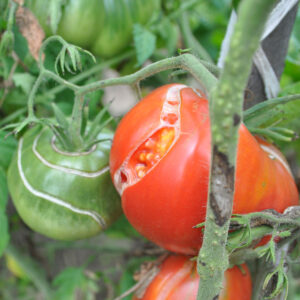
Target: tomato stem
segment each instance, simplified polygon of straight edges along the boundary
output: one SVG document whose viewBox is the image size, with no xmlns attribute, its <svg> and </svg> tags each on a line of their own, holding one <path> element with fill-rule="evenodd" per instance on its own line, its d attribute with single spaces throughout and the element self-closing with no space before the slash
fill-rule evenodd
<svg viewBox="0 0 300 300">
<path fill-rule="evenodd" d="M 192 53 L 198 57 L 210 63 L 214 63 L 212 59 L 208 53 L 195 37 L 192 32 L 189 22 L 188 14 L 187 12 L 183 12 L 179 19 L 180 25 L 180 26 L 182 30 L 184 41 L 187 47 L 192 49 Z"/>
<path fill-rule="evenodd" d="M 211 94 L 210 111 L 212 142 L 212 158 L 207 208 L 203 244 L 198 257 L 198 272 L 201 278 L 199 286 L 197 300 L 210 300 L 218 298 L 221 289 L 225 271 L 228 267 L 228 254 L 226 250 L 226 245 L 233 202 L 235 166 L 238 138 L 238 132 L 242 119 L 243 95 L 251 69 L 253 55 L 259 45 L 260 37 L 269 13 L 276 1 L 244 0 L 239 4 L 238 18 L 230 44 L 230 48 L 220 80 Z"/>
<path fill-rule="evenodd" d="M 91 83 L 87 85 L 83 86 L 78 90 L 78 94 L 84 95 L 91 92 L 95 91 L 108 86 L 120 85 L 124 84 L 129 85 L 134 85 L 142 80 L 155 74 L 167 70 L 181 68 L 186 70 L 190 72 L 200 84 L 205 91 L 209 94 L 210 92 L 216 84 L 217 80 L 214 76 L 201 62 L 201 61 L 194 56 L 190 54 L 183 54 L 183 55 L 171 58 L 167 58 L 151 64 L 136 72 L 130 75 L 125 76 L 117 78 L 112 78 Z"/>
</svg>

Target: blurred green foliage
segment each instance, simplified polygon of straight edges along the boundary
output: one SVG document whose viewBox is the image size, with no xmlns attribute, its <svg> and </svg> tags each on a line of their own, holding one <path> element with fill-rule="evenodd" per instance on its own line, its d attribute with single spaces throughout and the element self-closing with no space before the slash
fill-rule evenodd
<svg viewBox="0 0 300 300">
<path fill-rule="evenodd" d="M 146 241 L 132 227 L 123 216 L 98 239 L 93 239 L 70 243 L 59 242 L 41 238 L 26 227 L 18 217 L 11 206 L 8 211 L 6 206 L 9 199 L 6 184 L 6 171 L 12 156 L 17 146 L 17 137 L 11 135 L 5 139 L 6 133 L 0 132 L 0 256 L 4 250 L 9 240 L 9 233 L 13 243 L 43 268 L 47 275 L 47 280 L 55 295 L 53 299 L 112 299 L 132 286 L 135 282 L 132 276 L 142 262 L 155 258 L 142 252 Z M 190 48 L 182 43 L 182 34 L 178 25 L 182 12 L 188 11 L 189 24 L 194 36 L 207 51 L 214 62 L 217 61 L 221 45 L 232 8 L 230 0 L 195 1 L 163 0 L 161 14 L 143 26 L 135 26 L 133 33 L 134 43 L 128 46 L 129 56 L 125 59 L 117 59 L 108 66 L 123 75 L 132 73 L 145 63 L 178 54 L 178 49 Z M 39 74 L 37 63 L 29 52 L 27 42 L 20 32 L 15 22 L 13 28 L 13 51 L 0 56 L 0 127 L 23 120 L 27 112 L 27 99 L 33 83 Z M 73 93 L 51 81 L 45 81 L 41 86 L 35 100 L 35 112 L 40 117 L 53 117 L 52 101 L 68 116 L 71 115 L 74 97 Z M 7 300 L 43 299 L 40 291 L 33 280 L 17 278 L 7 269 L 3 255 L 0 261 L 0 299 Z M 281 81 L 281 96 L 300 93 L 300 13 L 299 11 L 291 39 L 284 72 Z M 78 85 L 94 82 L 102 77 L 103 67 L 90 74 L 89 70 L 107 62 L 98 57 L 96 65 L 87 57 L 82 56 L 83 72 L 61 74 L 65 79 L 72 80 L 76 78 Z M 182 82 L 189 82 L 184 73 L 171 78 L 171 72 L 163 72 L 142 82 L 142 93 L 160 85 L 178 80 Z M 285 110 L 289 116 L 295 116 L 291 122 L 289 118 L 281 120 L 281 124 L 300 134 L 300 121 L 296 117 L 300 115 L 300 100 L 285 105 L 280 109 Z M 88 94 L 89 119 L 93 120 L 103 106 L 102 101 L 104 90 Z M 67 266 L 56 266 L 62 251 L 75 252 L 79 250 L 84 252 L 86 261 L 74 261 Z M 300 164 L 300 143 L 299 139 L 287 144 L 279 144 L 291 160 Z M 0 0 L 0 32 L 2 39 L 7 28 L 7 21 L 9 10 L 9 1 Z M 54 63 L 59 50 L 58 45 L 54 43 L 47 48 L 44 63 L 47 69 L 54 71 Z M 293 265 L 292 272 L 294 277 L 300 279 L 300 271 L 298 265 Z M 294 288 L 293 300 L 300 299 L 299 285 Z M 24 237 L 20 245 L 17 241 L 23 233 Z M 299 166 L 293 166 L 294 170 L 300 174 Z M 141 254 L 135 254 L 136 248 L 141 248 Z M 80 74 L 89 74 L 82 78 Z M 131 296 L 123 299 L 130 300 Z M 299 244 L 295 249 L 299 249 Z"/>
</svg>

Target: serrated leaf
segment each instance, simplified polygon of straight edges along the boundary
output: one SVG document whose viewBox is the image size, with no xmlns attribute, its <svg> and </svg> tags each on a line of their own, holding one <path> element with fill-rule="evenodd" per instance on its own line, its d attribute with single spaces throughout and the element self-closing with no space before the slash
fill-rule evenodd
<svg viewBox="0 0 300 300">
<path fill-rule="evenodd" d="M 137 60 L 138 65 L 141 66 L 153 53 L 156 47 L 156 36 L 151 32 L 139 24 L 135 24 L 133 29 L 134 41 L 135 48 L 136 52 Z"/>
<path fill-rule="evenodd" d="M 54 297 L 57 300 L 73 300 L 75 292 L 79 289 L 84 292 L 86 297 L 90 296 L 90 294 L 97 291 L 97 287 L 92 280 L 85 275 L 83 268 L 70 267 L 65 269 L 54 279 L 53 284 L 57 288 Z"/>
<path fill-rule="evenodd" d="M 64 300 L 71 299 L 69 300 L 74 299 L 74 294 L 76 290 L 82 283 L 84 279 L 83 269 L 79 268 L 70 267 L 65 269 L 54 279 L 53 284 L 57 289 L 56 294 L 55 292 L 56 299 L 66 299 Z"/>
<path fill-rule="evenodd" d="M 15 73 L 13 76 L 13 81 L 15 85 L 15 86 L 19 87 L 27 94 L 29 94 L 35 81 L 35 77 L 28 73 Z"/>
</svg>

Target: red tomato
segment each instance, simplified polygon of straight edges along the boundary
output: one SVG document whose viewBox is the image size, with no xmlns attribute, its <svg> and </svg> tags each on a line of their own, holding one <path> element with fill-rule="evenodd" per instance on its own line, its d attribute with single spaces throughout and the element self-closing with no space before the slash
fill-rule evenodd
<svg viewBox="0 0 300 300">
<path fill-rule="evenodd" d="M 122 198 L 122 204 L 124 212 L 131 224 L 143 235 L 150 240 L 171 251 L 186 254 L 195 254 L 202 244 L 202 231 L 192 227 L 205 220 L 208 186 L 211 151 L 210 124 L 208 106 L 208 102 L 203 94 L 193 89 L 180 84 L 174 84 L 161 87 L 151 93 L 133 108 L 122 120 L 116 131 L 111 151 L 110 164 L 111 173 L 114 183 Z M 242 214 L 271 208 L 281 212 L 287 207 L 298 204 L 298 194 L 296 186 L 286 161 L 280 152 L 272 145 L 259 138 L 254 138 L 242 123 L 239 130 L 239 139 L 233 212 Z"/>
<path fill-rule="evenodd" d="M 133 300 L 196 300 L 199 282 L 199 276 L 196 269 L 196 262 L 190 260 L 190 257 L 179 255 L 172 255 L 163 261 L 163 262 L 158 273 L 146 289 L 144 294 L 141 299 L 134 295 Z M 250 273 L 245 263 L 240 269 L 236 266 L 226 271 L 224 281 L 224 287 L 220 295 L 219 300 L 251 300 L 252 286 Z"/>
</svg>

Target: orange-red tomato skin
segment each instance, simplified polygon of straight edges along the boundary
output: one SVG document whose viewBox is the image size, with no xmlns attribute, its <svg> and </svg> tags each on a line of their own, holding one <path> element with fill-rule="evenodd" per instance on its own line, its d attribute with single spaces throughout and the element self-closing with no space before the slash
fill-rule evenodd
<svg viewBox="0 0 300 300">
<path fill-rule="evenodd" d="M 166 258 L 160 266 L 159 272 L 146 289 L 141 299 L 134 295 L 133 300 L 196 300 L 199 282 L 199 276 L 196 269 L 196 262 L 190 260 L 191 257 L 180 255 L 171 255 Z M 252 293 L 252 284 L 249 270 L 245 264 L 240 267 L 240 268 L 236 266 L 230 269 L 225 272 L 224 287 L 220 295 L 219 300 L 250 300 Z"/>
<path fill-rule="evenodd" d="M 202 234 L 201 229 L 192 228 L 205 220 L 206 207 L 211 151 L 210 140 L 210 127 L 208 101 L 202 95 L 188 87 L 174 84 L 161 87 L 152 92 L 139 103 L 124 117 L 116 131 L 111 151 L 110 167 L 113 180 L 116 181 L 115 175 L 117 171 L 132 154 L 136 148 L 147 140 L 161 125 L 161 116 L 167 93 L 170 88 L 177 89 L 180 95 L 180 128 L 174 143 L 153 168 L 133 184 L 129 184 L 122 192 L 122 204 L 124 212 L 131 224 L 143 235 L 150 240 L 170 251 L 186 254 L 196 254 L 202 242 Z M 285 166 L 286 162 L 281 154 L 273 145 L 251 135 L 242 123 L 239 130 L 239 136 L 233 213 L 247 213 L 271 208 L 281 212 L 287 207 L 298 204 L 298 192 L 294 181 L 289 171 Z"/>
</svg>

